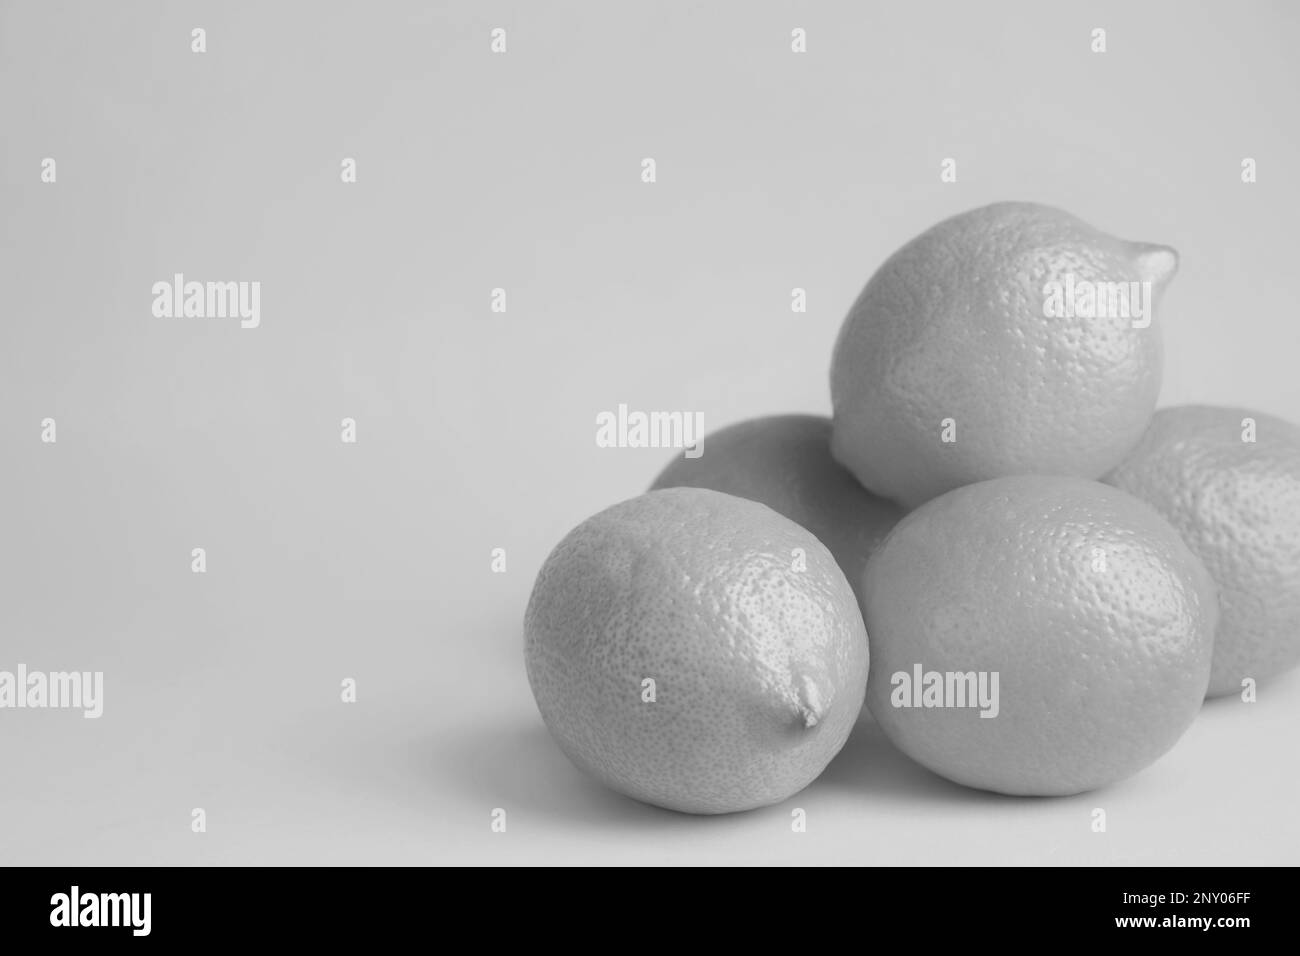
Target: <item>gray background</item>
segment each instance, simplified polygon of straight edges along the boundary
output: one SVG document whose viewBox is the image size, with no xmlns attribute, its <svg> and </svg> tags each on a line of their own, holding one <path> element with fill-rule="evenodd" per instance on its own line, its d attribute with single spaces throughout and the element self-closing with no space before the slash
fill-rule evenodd
<svg viewBox="0 0 1300 956">
<path fill-rule="evenodd" d="M 106 714 L 0 710 L 0 861 L 11 863 L 467 862 L 1296 863 L 1300 674 L 1264 687 L 1260 703 L 1214 702 L 1169 756 L 1128 782 L 1078 799 L 1012 800 L 960 789 L 907 762 L 866 727 L 814 786 L 781 807 L 725 818 L 695 819 L 636 805 L 579 776 L 545 735 L 524 679 L 520 631 L 524 604 L 540 561 L 572 524 L 648 485 L 667 453 L 594 447 L 595 414 L 617 407 L 702 410 L 707 428 L 778 410 L 827 412 L 829 349 L 847 306 L 885 255 L 937 219 L 1004 197 L 1053 202 L 1123 237 L 1172 244 L 1183 258 L 1164 310 L 1168 362 L 1162 403 L 1224 402 L 1300 420 L 1295 324 L 1298 7 L 1285 3 L 581 3 L 7 3 L 0 6 L 0 288 L 4 292 L 0 347 L 0 668 L 104 670 Z M 179 271 L 194 279 L 262 281 L 262 324 L 152 317 L 150 285 Z M 509 53 L 489 53 L 489 31 L 507 28 Z M 207 548 L 208 574 L 190 573 L 190 548 Z M 342 417 L 358 419 L 359 443 L 339 442 Z M 358 159 L 359 183 L 339 183 L 344 156 Z M 808 289 L 809 313 L 790 313 L 793 286 Z M 359 703 L 339 703 L 342 678 L 358 680 Z M 658 160 L 658 184 L 639 182 L 643 156 Z M 39 442 L 44 417 L 58 419 L 58 445 Z M 943 157 L 958 160 L 958 183 L 938 182 Z M 208 833 L 190 833 L 190 808 L 206 808 Z M 1090 53 L 1090 30 L 1106 27 L 1109 52 Z M 189 52 L 193 26 L 208 30 L 208 53 Z M 1244 156 L 1258 160 L 1259 183 L 1239 182 Z M 794 26 L 808 30 L 808 54 L 788 50 Z M 58 160 L 58 184 L 39 182 L 44 156 Z M 1107 809 L 1109 832 L 1090 833 L 1091 808 Z M 508 832 L 489 832 L 492 808 L 508 809 Z M 495 286 L 508 289 L 508 313 L 489 312 Z M 808 833 L 790 833 L 794 806 L 808 811 Z M 492 548 L 507 549 L 507 573 L 490 572 Z"/>
</svg>

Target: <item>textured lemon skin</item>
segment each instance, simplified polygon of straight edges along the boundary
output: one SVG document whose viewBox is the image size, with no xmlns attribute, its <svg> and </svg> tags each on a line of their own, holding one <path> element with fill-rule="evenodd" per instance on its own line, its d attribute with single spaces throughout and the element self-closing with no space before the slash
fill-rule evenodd
<svg viewBox="0 0 1300 956">
<path fill-rule="evenodd" d="M 1208 696 L 1241 693 L 1243 679 L 1266 680 L 1300 663 L 1300 427 L 1269 415 L 1238 408 L 1183 406 L 1160 410 L 1136 450 L 1105 480 L 1147 502 L 1173 524 L 1204 563 L 1218 586 L 1221 611 Z M 1244 419 L 1255 420 L 1255 442 L 1243 442 Z"/>
<path fill-rule="evenodd" d="M 551 553 L 538 576 L 525 616 L 525 656 L 529 681 L 546 726 L 567 756 L 579 767 L 625 795 L 669 809 L 706 815 L 744 810 L 783 801 L 815 779 L 844 744 L 863 703 L 868 665 L 868 643 L 854 596 L 832 556 L 809 532 L 763 505 L 710 490 L 681 488 L 652 492 L 611 507 L 580 524 Z M 643 701 L 643 680 L 654 679 L 656 702 Z M 805 554 L 806 570 L 791 570 L 796 547 Z"/>
<path fill-rule="evenodd" d="M 862 575 L 868 557 L 905 513 L 896 504 L 867 492 L 849 472 L 829 455 L 831 423 L 828 417 L 796 414 L 756 418 L 729 426 L 707 436 L 700 457 L 692 459 L 678 454 L 652 483 L 651 490 L 681 486 L 706 488 L 760 502 L 810 531 L 831 551 L 855 592 L 860 591 Z"/>
<path fill-rule="evenodd" d="M 966 486 L 927 503 L 902 521 L 868 562 L 865 587 L 872 660 L 867 699 L 869 710 L 899 749 L 935 772 L 967 786 L 1013 795 L 1067 795 L 1099 788 L 1143 769 L 1172 747 L 1198 713 L 1209 677 L 1217 603 L 1210 575 L 1167 522 L 1140 501 L 1101 483 L 1081 479 L 1016 476 Z M 999 672 L 999 713 L 983 719 L 977 709 L 896 708 L 891 704 L 892 674 L 911 671 L 917 662 L 927 671 Z"/>
<path fill-rule="evenodd" d="M 1132 318 L 1046 318 L 1044 286 L 1053 281 L 1124 282 L 1150 280 L 1155 303 L 1177 268 L 1177 254 L 1169 247 L 1127 242 L 1098 231 L 1063 211 L 1031 203 L 1001 203 L 969 211 L 937 224 L 893 254 L 872 277 L 846 317 L 834 349 L 831 372 L 834 425 L 831 451 L 869 490 L 912 507 L 960 485 L 1012 474 L 1056 474 L 1098 478 L 1117 465 L 1139 440 L 1154 410 L 1161 382 L 1162 347 L 1157 318 L 1148 328 L 1134 328 Z M 941 442 L 944 419 L 956 421 L 956 442 Z"/>
</svg>

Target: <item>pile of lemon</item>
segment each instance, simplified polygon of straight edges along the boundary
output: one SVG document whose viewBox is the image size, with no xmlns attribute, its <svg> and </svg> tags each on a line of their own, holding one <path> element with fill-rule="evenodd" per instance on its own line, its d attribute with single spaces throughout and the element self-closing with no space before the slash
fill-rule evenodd
<svg viewBox="0 0 1300 956">
<path fill-rule="evenodd" d="M 1172 248 L 1116 239 L 1057 209 L 1003 202 L 940 222 L 893 254 L 871 278 L 844 321 L 831 364 L 832 419 L 797 414 L 743 422 L 707 437 L 702 457 L 674 459 L 643 496 L 615 505 L 580 524 L 550 554 L 539 574 L 525 616 L 526 665 L 542 719 L 571 761 L 620 792 L 653 804 L 698 814 L 737 811 L 779 802 L 811 783 L 839 752 L 865 705 L 898 749 L 937 773 L 967 786 L 1011 794 L 1065 795 L 1104 786 L 1147 767 L 1178 742 L 1207 696 L 1242 694 L 1300 661 L 1300 428 L 1260 412 L 1208 406 L 1155 409 L 1162 371 L 1160 324 L 1151 320 L 1179 261 Z"/>
</svg>

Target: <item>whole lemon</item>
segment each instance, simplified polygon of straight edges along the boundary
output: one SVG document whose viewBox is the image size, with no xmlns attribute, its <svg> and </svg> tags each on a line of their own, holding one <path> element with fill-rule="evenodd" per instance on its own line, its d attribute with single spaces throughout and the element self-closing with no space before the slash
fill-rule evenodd
<svg viewBox="0 0 1300 956">
<path fill-rule="evenodd" d="M 1117 239 L 1060 210 L 1038 204 L 1006 202 L 975 209 L 939 223 L 895 252 L 872 277 L 844 320 L 832 357 L 833 453 L 871 491 L 912 507 L 960 485 L 1012 474 L 1058 474 L 1097 479 L 1119 463 L 1141 437 L 1155 407 L 1162 375 L 1162 344 L 1153 313 L 1179 262 L 1173 248 Z"/>
<path fill-rule="evenodd" d="M 967 786 L 1016 795 L 1067 795 L 1098 788 L 1140 771 L 1172 747 L 1195 718 L 1208 683 L 1217 606 L 1212 580 L 1172 526 L 1144 503 L 1105 484 L 1069 477 L 1015 476 L 968 485 L 931 501 L 904 518 L 868 562 L 864 590 L 872 663 L 866 702 L 872 714 L 898 748 L 934 772 Z"/>
<path fill-rule="evenodd" d="M 1193 551 L 1202 559 L 1218 587 L 1221 610 L 1208 693 L 1211 697 L 1241 692 L 1244 679 L 1265 680 L 1300 663 L 1300 427 L 1264 413 L 1235 408 L 1184 406 L 1160 410 L 1136 450 L 1105 480 L 1147 502 L 1175 526 Z"/>
<path fill-rule="evenodd" d="M 650 489 L 685 486 L 712 489 L 762 503 L 812 532 L 834 555 L 852 587 L 858 592 L 867 558 L 904 513 L 897 505 L 867 492 L 830 454 L 831 419 L 817 415 L 791 414 L 752 419 L 728 426 L 707 436 L 699 458 L 675 457 L 654 481 Z"/>
<path fill-rule="evenodd" d="M 830 553 L 811 533 L 763 505 L 706 489 L 675 488 L 651 492 L 600 512 L 571 531 L 547 558 L 538 576 L 525 614 L 525 654 L 528 677 L 544 722 L 563 751 L 579 767 L 620 792 L 646 802 L 679 811 L 710 814 L 743 810 L 783 801 L 815 779 L 846 741 L 864 700 L 869 648 L 854 595 Z"/>
</svg>

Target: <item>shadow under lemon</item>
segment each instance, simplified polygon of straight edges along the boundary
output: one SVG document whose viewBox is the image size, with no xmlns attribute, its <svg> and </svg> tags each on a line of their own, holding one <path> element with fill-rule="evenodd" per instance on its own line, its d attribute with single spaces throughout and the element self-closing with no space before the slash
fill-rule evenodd
<svg viewBox="0 0 1300 956">
<path fill-rule="evenodd" d="M 512 826 L 533 820 L 585 828 L 606 826 L 620 832 L 639 829 L 656 832 L 681 827 L 742 825 L 754 813 L 734 813 L 709 816 L 678 812 L 644 803 L 609 788 L 574 765 L 557 746 L 539 717 L 485 725 L 474 724 L 436 751 L 437 776 L 441 785 L 451 782 L 483 807 L 485 829 L 489 807 L 507 808 Z"/>
</svg>

